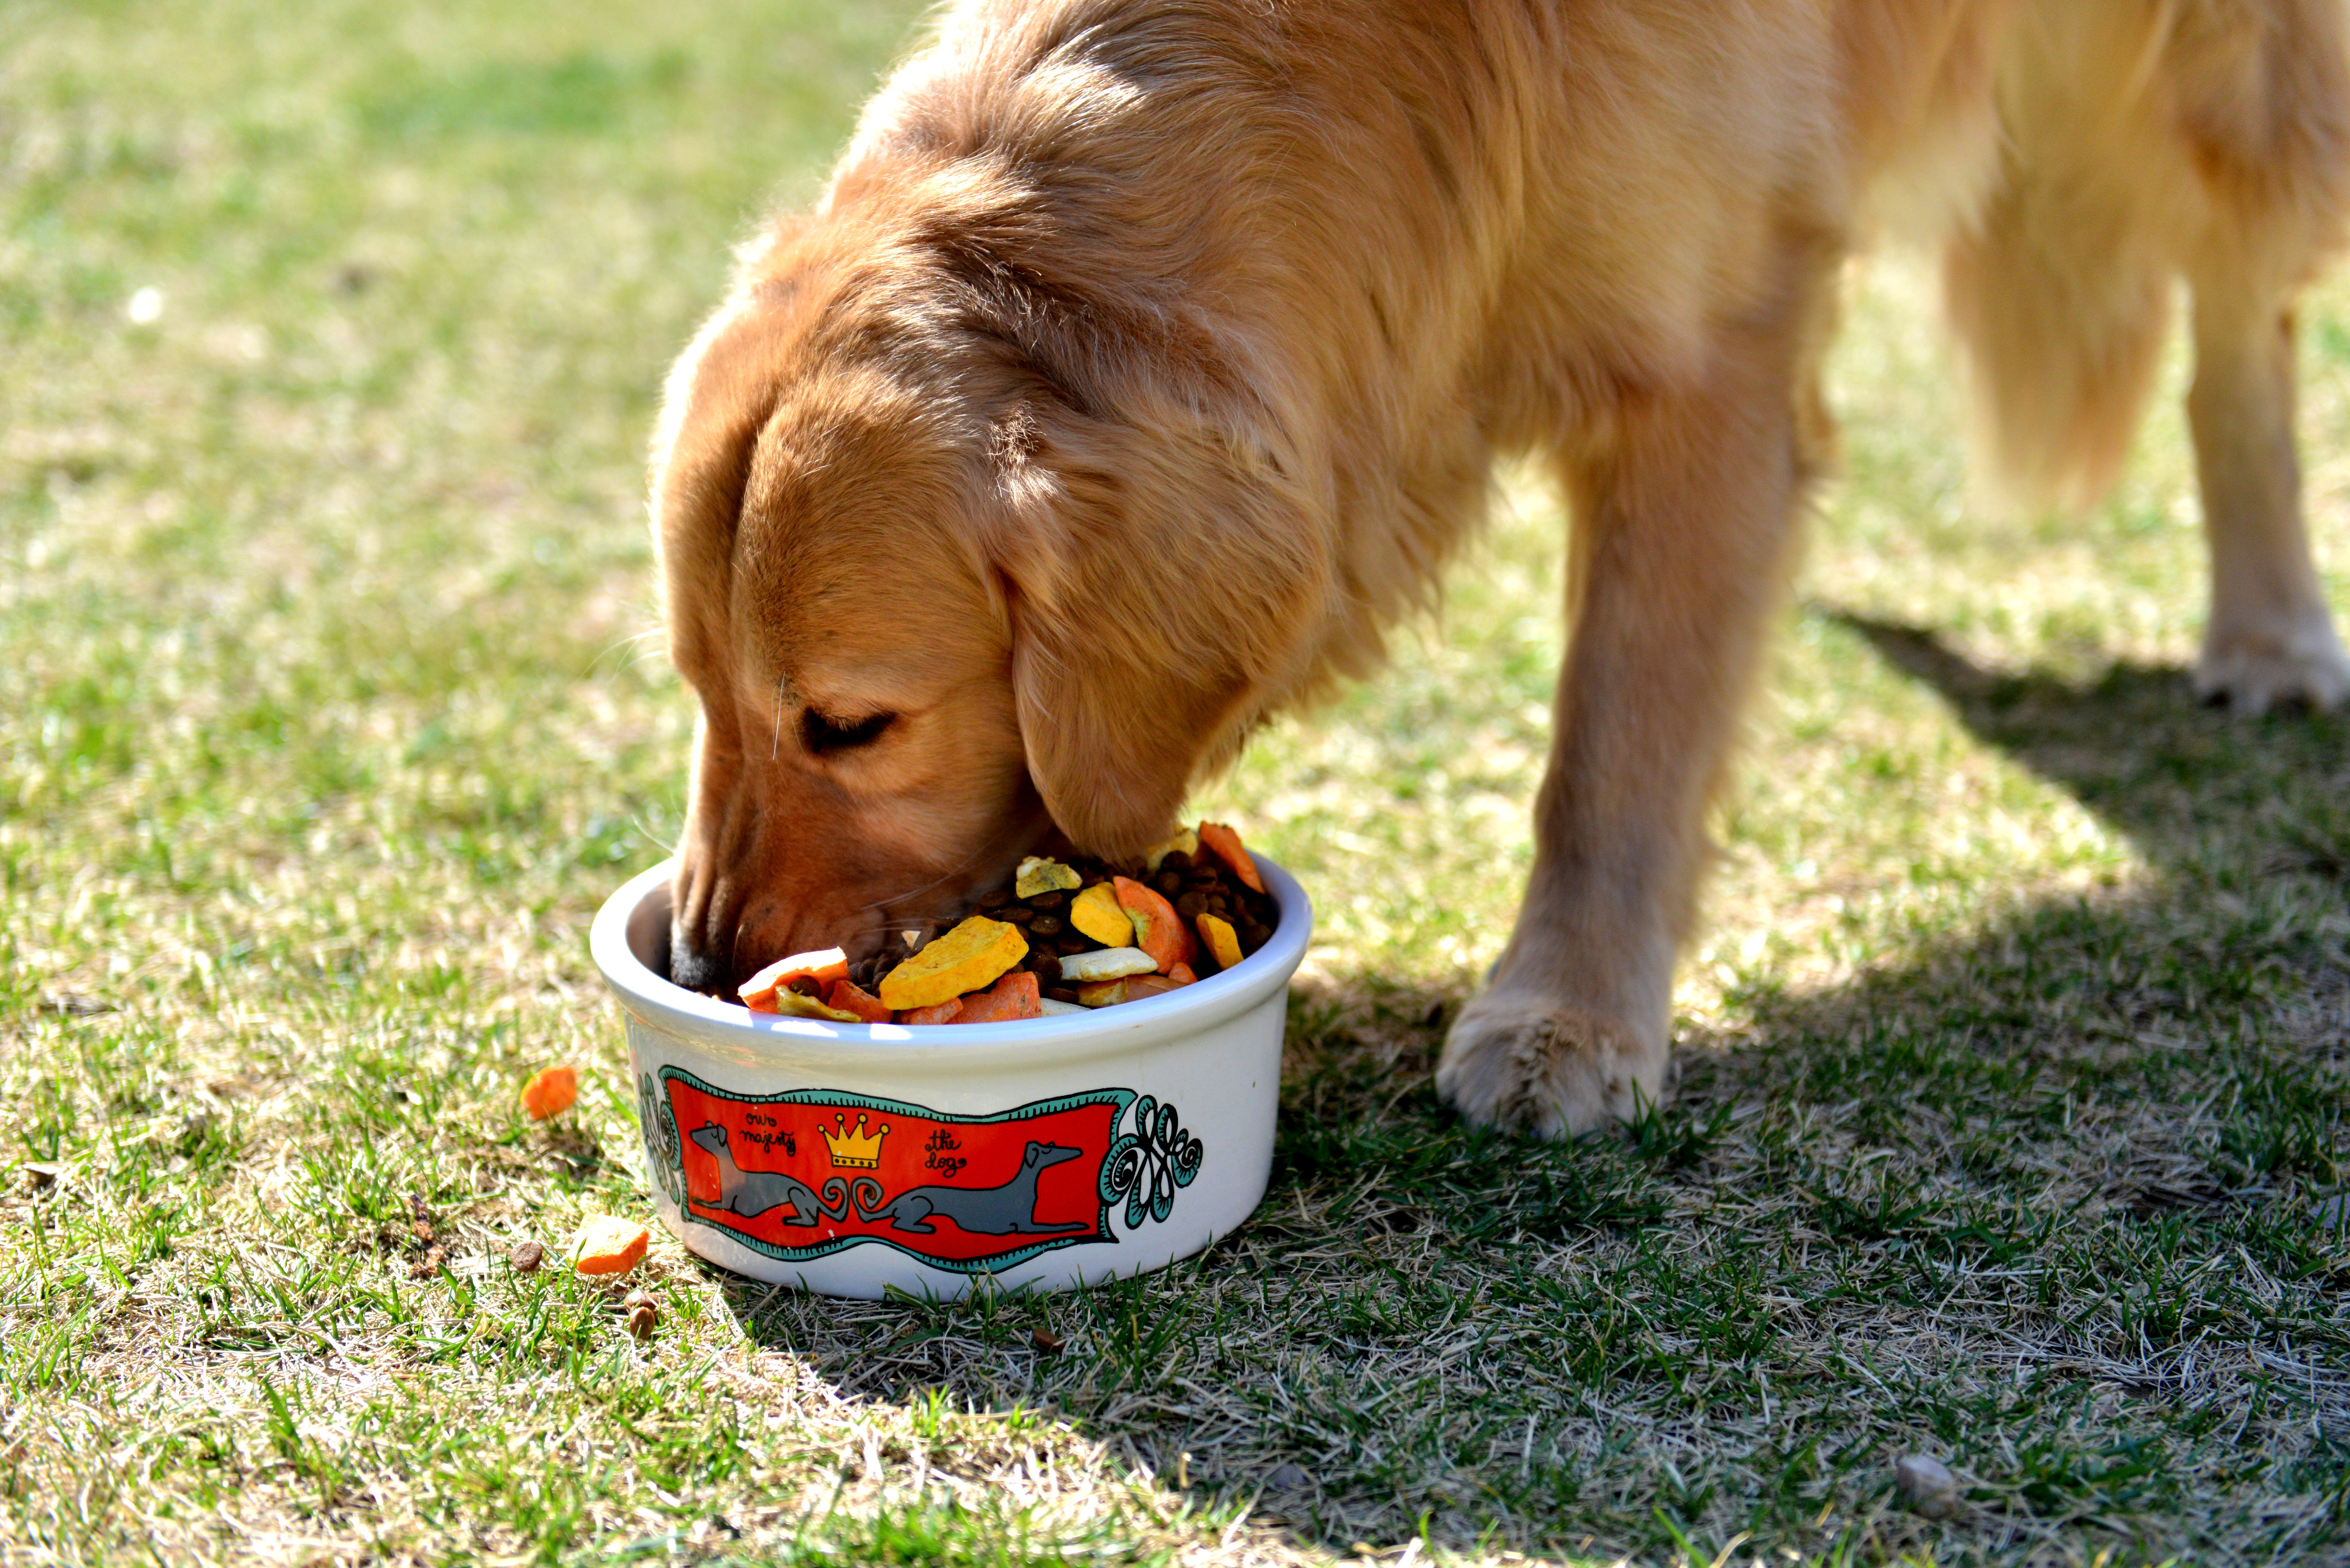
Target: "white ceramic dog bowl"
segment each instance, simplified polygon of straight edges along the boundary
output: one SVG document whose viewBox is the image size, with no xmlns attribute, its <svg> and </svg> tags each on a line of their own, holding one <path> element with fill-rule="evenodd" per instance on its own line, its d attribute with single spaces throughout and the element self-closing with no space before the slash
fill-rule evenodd
<svg viewBox="0 0 2350 1568">
<path fill-rule="evenodd" d="M 1271 1166 L 1287 988 L 1311 931 L 1311 906 L 1297 882 L 1271 860 L 1255 858 L 1281 914 L 1267 945 L 1231 970 L 1163 995 L 1076 1015 L 973 1025 L 849 1025 L 750 1012 L 667 981 L 672 862 L 631 878 L 603 905 L 591 929 L 591 955 L 623 1007 L 653 1199 L 664 1222 L 693 1252 L 744 1275 L 833 1294 L 877 1298 L 891 1286 L 917 1295 L 959 1296 L 983 1275 L 1006 1287 L 1063 1288 L 1149 1271 L 1200 1251 L 1245 1220 L 1263 1195 Z"/>
</svg>

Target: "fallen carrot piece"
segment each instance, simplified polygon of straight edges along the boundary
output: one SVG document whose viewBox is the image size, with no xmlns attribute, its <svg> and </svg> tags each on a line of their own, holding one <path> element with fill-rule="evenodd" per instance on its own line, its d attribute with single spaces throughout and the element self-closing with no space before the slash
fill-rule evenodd
<svg viewBox="0 0 2350 1568">
<path fill-rule="evenodd" d="M 1195 940 L 1171 904 L 1155 890 L 1127 877 L 1113 877 L 1118 901 L 1133 921 L 1137 944 L 1152 959 L 1157 969 L 1163 972 L 1178 962 L 1186 962 L 1197 953 Z"/>
<path fill-rule="evenodd" d="M 1228 826 L 1202 821 L 1198 829 L 1201 843 L 1224 863 L 1245 885 L 1260 894 L 1266 891 L 1257 868 L 1237 833 Z"/>
<path fill-rule="evenodd" d="M 956 997 L 936 1004 L 900 1011 L 897 1021 L 903 1024 L 916 1025 L 950 1023 L 957 1020 L 963 1007 L 962 999 Z"/>
<path fill-rule="evenodd" d="M 852 1014 L 868 1023 L 887 1023 L 892 1019 L 892 1010 L 853 981 L 844 978 L 834 981 L 826 997 L 827 1003 L 836 1010 Z"/>
<path fill-rule="evenodd" d="M 582 1228 L 572 1250 L 573 1267 L 582 1275 L 600 1276 L 626 1273 L 644 1258 L 651 1237 L 644 1225 L 611 1216 L 599 1216 L 588 1221 Z"/>
<path fill-rule="evenodd" d="M 569 1108 L 577 1099 L 577 1072 L 573 1065 L 566 1064 L 542 1069 L 526 1082 L 519 1096 L 522 1108 L 536 1120 L 546 1120 Z"/>
<path fill-rule="evenodd" d="M 738 997 L 751 1011 L 775 1012 L 782 1010 L 774 1002 L 777 992 L 788 988 L 793 981 L 803 978 L 816 981 L 819 989 L 847 976 L 847 961 L 844 950 L 837 947 L 790 955 L 760 970 L 738 990 Z"/>
<path fill-rule="evenodd" d="M 1042 1016 L 1040 985 L 1035 973 L 1017 971 L 1002 978 L 991 990 L 962 998 L 962 1010 L 951 1022 L 961 1024 L 1017 1020 Z"/>
<path fill-rule="evenodd" d="M 1189 964 L 1180 961 L 1171 966 L 1165 978 L 1178 986 L 1196 983 L 1198 977 Z"/>
<path fill-rule="evenodd" d="M 1234 928 L 1230 922 L 1211 913 L 1202 912 L 1194 919 L 1199 934 L 1220 969 L 1230 969 L 1242 961 L 1243 956 Z"/>
</svg>

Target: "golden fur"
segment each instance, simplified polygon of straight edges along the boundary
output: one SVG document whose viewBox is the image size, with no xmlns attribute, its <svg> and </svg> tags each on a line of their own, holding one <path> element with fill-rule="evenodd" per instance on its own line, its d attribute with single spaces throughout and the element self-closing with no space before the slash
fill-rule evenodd
<svg viewBox="0 0 2350 1568">
<path fill-rule="evenodd" d="M 1624 1114 L 1662 1086 L 1672 965 L 1696 897 L 1701 825 L 1828 431 L 1814 381 L 1842 260 L 1872 226 L 1936 236 L 1994 452 L 2026 490 L 2079 499 L 2110 477 L 2144 397 L 2174 279 L 2191 286 L 2199 370 L 2190 404 L 2215 561 L 2214 610 L 2199 681 L 2248 709 L 2350 691 L 2302 529 L 2291 435 L 2293 298 L 2338 238 L 2350 196 L 2350 70 L 2334 0 L 965 0 L 880 91 L 814 214 L 778 223 L 746 250 L 735 288 L 675 369 L 659 438 L 653 497 L 673 656 L 704 707 L 671 943 L 681 979 L 718 984 L 781 952 L 943 919 L 1049 835 L 1116 855 L 1162 836 L 1195 777 L 1230 758 L 1263 718 L 1376 664 L 1385 627 L 1434 594 L 1443 563 L 1480 521 L 1497 452 L 1542 453 L 1572 502 L 1567 652 L 1526 904 L 1489 988 L 1455 1023 L 1438 1081 L 1468 1116 L 1560 1134 Z"/>
</svg>

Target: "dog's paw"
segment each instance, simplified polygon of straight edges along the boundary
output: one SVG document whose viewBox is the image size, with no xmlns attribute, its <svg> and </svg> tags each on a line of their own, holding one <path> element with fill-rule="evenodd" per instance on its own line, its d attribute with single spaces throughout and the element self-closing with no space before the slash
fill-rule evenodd
<svg viewBox="0 0 2350 1568">
<path fill-rule="evenodd" d="M 2327 620 L 2321 617 L 2312 625 L 2298 627 L 2290 635 L 2270 638 L 2232 638 L 2208 644 L 2194 672 L 2197 697 L 2207 703 L 2224 704 L 2238 714 L 2255 717 L 2281 705 L 2303 704 L 2323 711 L 2350 701 L 2350 659 Z"/>
<path fill-rule="evenodd" d="M 1561 1139 L 1633 1116 L 1659 1099 L 1669 1053 L 1664 1044 L 1648 1044 L 1621 1021 L 1533 992 L 1505 989 L 1481 995 L 1465 1008 L 1450 1032 L 1435 1078 L 1440 1096 L 1472 1123 Z"/>
</svg>

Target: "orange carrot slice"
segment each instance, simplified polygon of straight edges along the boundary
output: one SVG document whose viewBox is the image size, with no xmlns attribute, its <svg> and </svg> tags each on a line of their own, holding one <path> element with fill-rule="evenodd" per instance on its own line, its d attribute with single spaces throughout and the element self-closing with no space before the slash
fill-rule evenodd
<svg viewBox="0 0 2350 1568">
<path fill-rule="evenodd" d="M 1198 832 L 1201 845 L 1222 860 L 1248 887 L 1261 894 L 1266 890 L 1254 863 L 1236 832 L 1228 826 L 1202 821 L 1199 826 Z"/>
<path fill-rule="evenodd" d="M 819 989 L 847 975 L 845 950 L 837 947 L 793 954 L 766 966 L 743 983 L 737 992 L 743 1004 L 754 1012 L 779 1012 L 775 1001 L 776 992 L 789 987 L 794 980 L 804 978 L 817 981 Z"/>
<path fill-rule="evenodd" d="M 1042 1017 L 1040 985 L 1036 976 L 1032 972 L 1017 971 L 1003 976 L 991 990 L 962 998 L 962 1009 L 952 1021 L 957 1023 L 974 1023 Z"/>
<path fill-rule="evenodd" d="M 837 1011 L 851 1013 L 868 1023 L 887 1023 L 892 1019 L 892 1011 L 877 998 L 847 978 L 833 982 L 825 998 L 828 1005 Z"/>
<path fill-rule="evenodd" d="M 956 1021 L 963 1007 L 962 998 L 951 998 L 947 1001 L 931 1005 L 899 1012 L 898 1021 L 903 1024 L 915 1025 L 949 1023 Z"/>
<path fill-rule="evenodd" d="M 1128 877 L 1113 877 L 1118 902 L 1133 920 L 1138 944 L 1163 973 L 1179 962 L 1188 962 L 1198 951 L 1193 937 L 1171 905 L 1155 890 Z"/>
</svg>

